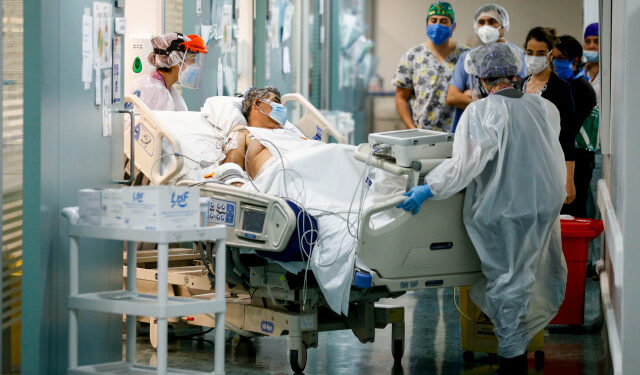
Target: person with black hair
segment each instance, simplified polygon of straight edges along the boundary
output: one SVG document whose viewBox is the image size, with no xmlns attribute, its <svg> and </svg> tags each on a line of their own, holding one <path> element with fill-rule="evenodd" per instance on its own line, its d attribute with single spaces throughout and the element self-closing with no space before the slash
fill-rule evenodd
<svg viewBox="0 0 640 375">
<path fill-rule="evenodd" d="M 576 135 L 597 104 L 596 94 L 593 88 L 585 78 L 581 60 L 583 53 L 583 49 L 581 43 L 570 35 L 564 35 L 559 37 L 552 53 L 554 57 L 554 65 L 556 73 L 567 80 L 571 87 L 576 121 Z M 583 218 L 587 216 L 586 205 L 590 182 L 595 164 L 594 159 L 594 152 L 583 148 L 576 148 L 574 179 L 576 187 L 576 199 L 563 207 L 562 213 Z"/>
<path fill-rule="evenodd" d="M 576 190 L 574 180 L 575 154 L 575 139 L 578 127 L 576 123 L 572 99 L 571 88 L 568 82 L 559 77 L 551 68 L 552 51 L 555 45 L 555 30 L 543 27 L 535 27 L 528 32 L 524 45 L 525 53 L 525 61 L 528 75 L 525 79 L 523 85 L 523 92 L 537 94 L 550 101 L 556 106 L 560 113 L 561 122 L 560 141 L 563 150 L 567 172 L 566 190 L 568 194 L 564 203 L 569 204 L 576 198 Z"/>
</svg>

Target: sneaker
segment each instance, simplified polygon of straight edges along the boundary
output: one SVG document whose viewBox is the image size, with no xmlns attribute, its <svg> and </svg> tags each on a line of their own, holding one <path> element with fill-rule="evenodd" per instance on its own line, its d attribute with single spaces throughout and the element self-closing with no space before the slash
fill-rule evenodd
<svg viewBox="0 0 640 375">
<path fill-rule="evenodd" d="M 500 357 L 500 361 L 498 371 L 494 374 L 499 375 L 528 375 L 528 365 L 526 352 L 525 354 L 512 358 L 506 358 Z"/>
</svg>

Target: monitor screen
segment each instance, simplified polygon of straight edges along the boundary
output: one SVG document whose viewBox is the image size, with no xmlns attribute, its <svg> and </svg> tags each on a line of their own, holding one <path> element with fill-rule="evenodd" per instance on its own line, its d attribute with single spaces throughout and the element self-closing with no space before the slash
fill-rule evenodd
<svg viewBox="0 0 640 375">
<path fill-rule="evenodd" d="M 266 214 L 264 212 L 245 209 L 243 213 L 243 219 L 242 228 L 243 230 L 255 233 L 262 233 Z"/>
</svg>

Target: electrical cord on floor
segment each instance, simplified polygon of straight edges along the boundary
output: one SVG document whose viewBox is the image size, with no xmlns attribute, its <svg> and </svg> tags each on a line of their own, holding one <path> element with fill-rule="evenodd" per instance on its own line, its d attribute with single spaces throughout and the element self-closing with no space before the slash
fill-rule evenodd
<svg viewBox="0 0 640 375">
<path fill-rule="evenodd" d="M 207 276 L 210 282 L 211 289 L 215 288 L 215 278 L 214 274 L 209 265 L 209 263 L 206 258 L 205 249 L 204 245 L 198 243 L 197 247 L 198 247 L 201 259 L 207 271 Z"/>
<path fill-rule="evenodd" d="M 459 288 L 454 288 L 453 291 L 453 302 L 456 309 L 460 315 L 461 316 L 470 321 L 472 320 L 471 318 L 462 312 L 455 297 L 456 291 L 457 290 L 459 296 Z"/>
</svg>

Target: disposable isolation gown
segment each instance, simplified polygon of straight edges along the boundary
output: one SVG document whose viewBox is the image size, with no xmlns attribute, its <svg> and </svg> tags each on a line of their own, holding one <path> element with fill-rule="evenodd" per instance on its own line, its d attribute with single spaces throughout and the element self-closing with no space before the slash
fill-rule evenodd
<svg viewBox="0 0 640 375">
<path fill-rule="evenodd" d="M 463 216 L 466 228 L 479 256 L 483 273 L 486 278 L 474 285 L 471 291 L 471 299 L 492 319 L 499 342 L 499 354 L 508 359 L 523 354 L 529 342 L 555 315 L 564 298 L 567 270 L 561 246 L 559 215 L 565 196 L 566 169 L 562 150 L 559 142 L 560 120 L 558 111 L 552 103 L 536 95 L 520 93 L 513 89 L 506 89 L 469 105 L 460 119 L 454 141 L 452 158 L 445 161 L 426 176 L 425 181 L 430 187 L 434 195 L 433 199 L 444 199 L 466 188 Z"/>
<path fill-rule="evenodd" d="M 186 103 L 177 89 L 173 86 L 169 89 L 166 88 L 163 78 L 157 71 L 151 73 L 138 78 L 132 82 L 131 93 L 139 97 L 151 110 L 166 111 L 188 111 Z"/>
</svg>

